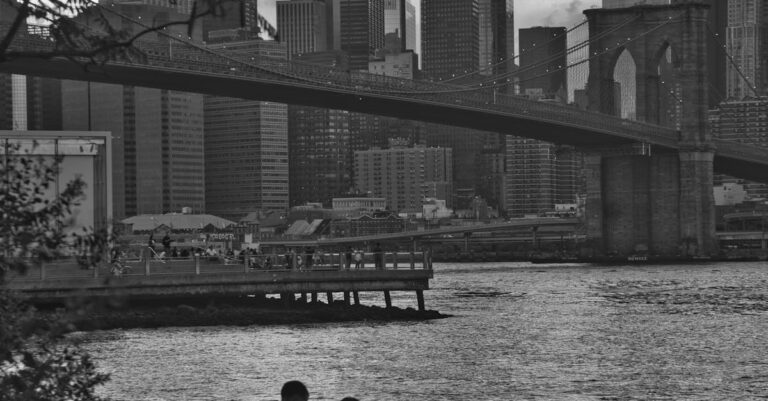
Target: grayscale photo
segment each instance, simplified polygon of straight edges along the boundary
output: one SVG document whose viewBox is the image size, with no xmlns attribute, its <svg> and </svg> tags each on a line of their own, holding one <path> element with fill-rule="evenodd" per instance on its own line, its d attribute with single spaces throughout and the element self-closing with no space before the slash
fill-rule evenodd
<svg viewBox="0 0 768 401">
<path fill-rule="evenodd" d="M 768 0 L 0 0 L 0 401 L 183 401 L 754 400 L 768 394 Z"/>
</svg>

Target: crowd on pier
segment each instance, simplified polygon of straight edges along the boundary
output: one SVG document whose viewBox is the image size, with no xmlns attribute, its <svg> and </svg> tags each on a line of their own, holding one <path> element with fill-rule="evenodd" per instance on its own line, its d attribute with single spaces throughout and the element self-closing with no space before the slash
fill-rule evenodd
<svg viewBox="0 0 768 401">
<path fill-rule="evenodd" d="M 174 246 L 170 235 L 166 233 L 159 243 L 154 239 L 154 235 L 150 234 L 146 248 L 139 257 L 162 261 L 199 258 L 211 262 L 220 262 L 224 264 L 233 264 L 244 265 L 251 269 L 272 269 L 307 270 L 315 268 L 356 269 L 362 269 L 368 267 L 379 269 L 385 269 L 384 252 L 380 243 L 376 243 L 374 247 L 366 252 L 362 247 L 354 248 L 350 246 L 330 253 L 316 246 L 296 247 L 285 247 L 279 253 L 276 249 L 269 253 L 264 253 L 258 247 L 254 248 L 233 249 L 233 248 L 194 245 L 185 247 Z M 118 259 L 119 255 L 112 258 Z"/>
</svg>

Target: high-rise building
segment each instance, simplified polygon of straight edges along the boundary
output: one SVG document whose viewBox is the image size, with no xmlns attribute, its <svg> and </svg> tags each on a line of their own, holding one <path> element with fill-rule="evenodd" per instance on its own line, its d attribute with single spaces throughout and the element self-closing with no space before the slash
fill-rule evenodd
<svg viewBox="0 0 768 401">
<path fill-rule="evenodd" d="M 710 120 L 713 137 L 724 140 L 738 142 L 759 147 L 768 148 L 768 100 L 762 99 L 751 99 L 733 100 L 722 102 L 717 109 L 710 112 Z M 744 185 L 749 198 L 768 200 L 768 185 L 761 183 L 746 181 Z"/>
<path fill-rule="evenodd" d="M 297 206 L 312 202 L 320 202 L 326 206 L 330 205 L 333 198 L 348 193 L 352 185 L 350 176 L 351 164 L 351 155 L 349 121 L 348 111 L 290 105 L 289 110 L 289 123 L 290 201 L 291 206 Z"/>
<path fill-rule="evenodd" d="M 384 35 L 384 0 L 340 0 L 338 21 L 339 25 L 340 45 L 341 50 L 345 51 L 349 56 L 350 69 L 367 71 L 369 62 L 379 49 L 383 49 L 385 44 Z"/>
<path fill-rule="evenodd" d="M 552 209 L 555 202 L 557 167 L 555 160 L 555 145 L 548 143 L 531 139 L 515 137 L 508 137 L 506 143 L 506 173 L 504 179 L 504 208 L 509 217 L 520 217 L 527 214 L 535 214 Z"/>
<path fill-rule="evenodd" d="M 730 62 L 727 66 L 727 98 L 739 100 L 748 96 L 765 95 L 768 90 L 768 45 L 768 3 L 762 0 L 728 0 L 728 20 L 726 34 L 726 48 L 739 70 Z M 742 73 L 749 82 L 742 78 Z"/>
<path fill-rule="evenodd" d="M 469 76 L 481 66 L 480 47 L 487 49 L 487 58 L 510 58 L 515 41 L 507 42 L 512 38 L 510 30 L 511 4 L 496 0 L 481 3 L 477 0 L 422 0 L 422 71 L 427 78 L 435 80 L 451 79 L 457 76 Z M 453 189 L 452 206 L 456 209 L 467 209 L 475 196 L 481 196 L 495 207 L 494 200 L 498 198 L 501 191 L 501 181 L 499 173 L 503 169 L 504 137 L 494 133 L 430 124 L 427 130 L 427 145 L 451 148 L 453 152 Z M 480 27 L 480 18 L 487 26 Z M 498 72 L 507 69 L 504 65 Z M 502 15 L 491 15 L 495 12 Z"/>
<path fill-rule="evenodd" d="M 140 214 L 154 214 L 178 211 L 185 207 L 191 207 L 196 213 L 204 210 L 203 95 L 157 89 L 72 81 L 62 81 L 63 127 L 67 130 L 87 130 L 110 131 L 113 135 L 113 186 L 114 216 L 118 219 Z"/>
<path fill-rule="evenodd" d="M 257 3 L 257 0 L 241 0 L 237 1 L 217 2 L 218 6 L 222 8 L 221 12 L 214 16 L 207 16 L 203 17 L 202 26 L 202 40 L 209 41 L 216 38 L 211 37 L 210 32 L 215 31 L 221 34 L 228 30 L 231 31 L 240 31 L 240 39 L 253 39 L 258 35 L 260 26 Z M 144 0 L 147 1 L 171 1 L 169 0 Z"/>
<path fill-rule="evenodd" d="M 62 125 L 65 130 L 95 130 L 112 132 L 113 210 L 116 219 L 142 214 L 154 214 L 178 211 L 190 206 L 195 213 L 205 212 L 203 128 L 203 95 L 149 88 L 85 82 L 62 81 Z M 142 4 L 116 4 L 120 12 L 135 18 L 141 17 L 161 22 L 184 19 L 183 16 L 167 8 Z M 168 40 L 159 35 L 145 35 L 143 40 Z M 173 26 L 169 31 L 187 34 L 186 28 Z M 192 40 L 201 40 L 201 34 L 196 30 Z M 79 18 L 90 18 L 87 14 Z"/>
<path fill-rule="evenodd" d="M 366 193 L 370 192 L 374 196 L 386 198 L 389 208 L 398 212 L 421 212 L 424 198 L 445 199 L 451 195 L 452 170 L 451 149 L 441 148 L 411 147 L 394 147 L 386 150 L 375 149 L 355 152 L 355 179 L 357 189 Z"/>
<path fill-rule="evenodd" d="M 280 33 L 280 39 L 286 45 L 289 58 L 296 54 L 322 52 L 327 49 L 328 39 L 328 30 L 326 3 L 320 0 L 286 0 L 277 2 L 277 27 Z"/>
<path fill-rule="evenodd" d="M 514 66 L 514 0 L 479 0 L 479 66 L 481 75 L 499 75 L 511 71 Z"/>
<path fill-rule="evenodd" d="M 413 0 L 384 0 L 384 11 L 385 23 L 384 25 L 386 48 L 396 52 L 401 52 L 407 50 L 416 50 L 416 40 L 415 36 L 416 30 L 415 8 Z"/>
<path fill-rule="evenodd" d="M 234 220 L 238 220 L 251 212 L 262 210 L 284 211 L 288 209 L 289 189 L 288 134 L 288 106 L 284 104 L 215 96 L 205 96 L 205 196 L 207 213 Z M 262 40 L 251 40 L 208 45 L 213 49 L 236 58 L 259 58 L 286 59 L 286 48 L 282 43 Z"/>
<path fill-rule="evenodd" d="M 479 53 L 479 39 L 478 0 L 422 0 L 421 9 L 422 49 L 422 69 L 427 78 L 437 80 L 448 79 L 452 77 L 477 71 L 480 62 Z"/>
<path fill-rule="evenodd" d="M 520 66 L 519 83 L 522 93 L 531 96 L 541 96 L 547 99 L 559 98 L 563 102 L 567 101 L 568 88 L 567 84 L 566 53 L 566 27 L 534 27 L 519 30 L 519 43 L 520 49 L 519 60 Z"/>
</svg>

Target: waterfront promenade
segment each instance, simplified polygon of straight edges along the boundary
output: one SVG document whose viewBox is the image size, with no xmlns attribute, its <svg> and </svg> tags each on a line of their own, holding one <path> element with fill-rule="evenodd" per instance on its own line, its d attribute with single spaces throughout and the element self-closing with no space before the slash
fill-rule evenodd
<svg viewBox="0 0 768 401">
<path fill-rule="evenodd" d="M 429 289 L 429 280 L 433 277 L 429 255 L 421 252 L 381 253 L 381 264 L 376 265 L 373 254 L 369 254 L 358 270 L 352 262 L 348 270 L 344 254 L 324 253 L 312 267 L 281 265 L 275 261 L 270 269 L 256 267 L 255 263 L 196 256 L 191 258 L 160 259 L 156 258 L 123 261 L 124 273 L 117 275 L 111 272 L 113 266 L 105 264 L 91 269 L 83 269 L 73 260 L 33 267 L 23 275 L 11 276 L 6 288 L 21 292 L 22 296 L 36 303 L 61 303 L 72 297 L 124 297 L 139 299 L 252 296 L 262 297 L 268 294 L 277 294 L 288 303 L 295 301 L 297 293 L 304 302 L 308 293 L 314 302 L 322 292 L 330 303 L 334 293 L 340 293 L 346 303 L 359 304 L 359 292 L 384 292 L 386 307 L 391 307 L 390 291 L 416 291 L 419 309 L 424 310 L 423 291 Z M 276 254 L 263 256 L 280 260 Z"/>
</svg>

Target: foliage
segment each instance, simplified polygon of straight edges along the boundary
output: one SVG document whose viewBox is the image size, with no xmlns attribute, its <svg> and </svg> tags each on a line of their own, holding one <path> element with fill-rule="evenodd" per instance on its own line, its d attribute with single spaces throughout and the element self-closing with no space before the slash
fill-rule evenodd
<svg viewBox="0 0 768 401">
<path fill-rule="evenodd" d="M 0 161 L 0 247 L 0 286 L 10 274 L 23 274 L 31 265 L 42 263 L 66 256 L 76 256 L 83 265 L 95 265 L 105 252 L 111 237 L 104 232 L 87 232 L 82 235 L 66 235 L 64 231 L 73 207 L 77 205 L 83 191 L 84 183 L 78 179 L 71 182 L 58 194 L 51 188 L 56 176 L 57 160 L 22 153 L 18 145 L 8 147 Z M 108 380 L 108 376 L 98 373 L 89 357 L 76 347 L 62 345 L 60 341 L 64 333 L 71 330 L 68 320 L 62 316 L 44 319 L 32 308 L 20 302 L 14 295 L 0 288 L 0 400 L 97 400 L 94 391 L 96 386 Z"/>
<path fill-rule="evenodd" d="M 0 0 L 0 17 L 5 10 L 12 9 L 10 13 L 15 15 L 10 21 L 0 20 L 0 62 L 12 60 L 16 58 L 43 58 L 64 57 L 81 64 L 99 64 L 111 60 L 134 57 L 142 54 L 133 47 L 134 42 L 143 36 L 153 32 L 162 31 L 169 27 L 178 26 L 186 27 L 190 36 L 196 22 L 203 17 L 221 17 L 242 4 L 242 0 L 193 0 L 190 15 L 179 15 L 177 19 L 160 23 L 153 21 L 148 22 L 139 30 L 132 29 L 131 24 L 122 24 L 116 13 L 99 3 L 99 0 Z M 12 46 L 14 39 L 26 34 L 26 23 L 30 18 L 46 28 L 46 35 L 54 46 L 45 50 L 30 50 Z M 178 0 L 168 0 L 173 5 Z M 84 23 L 83 16 L 87 19 L 88 23 Z"/>
</svg>

